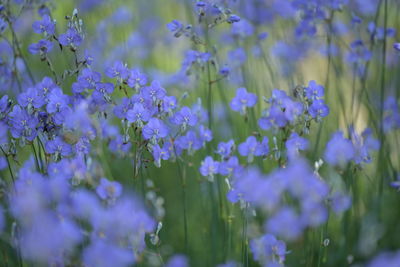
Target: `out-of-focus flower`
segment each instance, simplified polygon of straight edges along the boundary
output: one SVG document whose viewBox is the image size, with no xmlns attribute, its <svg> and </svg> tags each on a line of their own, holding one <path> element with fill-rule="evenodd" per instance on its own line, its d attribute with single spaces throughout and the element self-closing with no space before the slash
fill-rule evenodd
<svg viewBox="0 0 400 267">
<path fill-rule="evenodd" d="M 105 178 L 101 178 L 100 182 L 101 183 L 97 186 L 96 191 L 99 197 L 104 200 L 111 199 L 115 199 L 119 197 L 122 193 L 122 188 L 121 184 L 115 181 L 110 181 Z"/>
<path fill-rule="evenodd" d="M 256 104 L 257 100 L 257 96 L 255 94 L 247 92 L 246 88 L 238 88 L 236 92 L 236 96 L 234 97 L 230 103 L 230 108 L 231 106 L 232 110 L 237 111 L 243 114 L 246 112 L 246 108 L 251 107 L 252 107 Z"/>
<path fill-rule="evenodd" d="M 189 262 L 186 256 L 182 255 L 175 255 L 171 257 L 166 264 L 166 267 L 189 267 Z"/>
<path fill-rule="evenodd" d="M 31 54 L 39 54 L 42 56 L 46 55 L 47 53 L 51 51 L 53 47 L 53 43 L 50 41 L 43 39 L 41 40 L 38 41 L 40 42 L 29 45 L 28 49 Z"/>
<path fill-rule="evenodd" d="M 250 240 L 250 248 L 253 254 L 254 260 L 260 263 L 264 266 L 271 266 L 269 265 L 275 266 L 274 263 L 279 264 L 279 266 L 284 263 L 287 251 L 286 250 L 286 243 L 280 240 L 277 240 L 275 236 L 271 234 L 266 234 L 258 238 Z"/>
<path fill-rule="evenodd" d="M 160 138 L 165 138 L 168 134 L 168 129 L 166 125 L 159 119 L 155 118 L 151 118 L 148 123 L 144 126 L 142 134 L 143 134 L 143 136 L 146 140 L 150 139 L 154 139 L 157 140 Z"/>
<path fill-rule="evenodd" d="M 324 157 L 327 162 L 332 165 L 337 165 L 342 166 L 354 158 L 355 152 L 351 141 L 343 137 L 343 132 L 339 131 L 334 133 L 331 138 L 329 142 L 327 143 L 325 152 Z"/>
<path fill-rule="evenodd" d="M 55 30 L 55 22 L 51 19 L 49 15 L 45 14 L 42 18 L 42 20 L 36 21 L 32 24 L 32 27 L 34 32 L 39 34 L 43 34 L 46 36 L 50 36 L 54 34 Z"/>
<path fill-rule="evenodd" d="M 219 166 L 219 162 L 214 161 L 212 157 L 211 156 L 207 156 L 202 162 L 200 168 L 200 172 L 202 175 L 202 176 L 206 177 L 211 181 L 213 181 L 214 177 L 214 175 L 218 173 Z"/>
</svg>

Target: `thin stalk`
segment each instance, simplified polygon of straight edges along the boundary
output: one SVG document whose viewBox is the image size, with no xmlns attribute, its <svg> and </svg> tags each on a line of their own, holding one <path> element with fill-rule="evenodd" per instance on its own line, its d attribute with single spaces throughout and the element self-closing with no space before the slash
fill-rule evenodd
<svg viewBox="0 0 400 267">
<path fill-rule="evenodd" d="M 15 178 L 12 170 L 10 160 L 9 162 L 9 157 L 5 152 L 1 146 L 0 147 L 0 148 L 5 157 L 7 162 L 8 168 L 13 184 L 15 183 Z"/>
<path fill-rule="evenodd" d="M 366 62 L 365 67 L 364 75 L 360 78 L 361 86 L 361 91 L 359 94 L 358 99 L 360 99 L 360 101 L 357 107 L 356 112 L 355 118 L 357 119 L 361 108 L 361 100 L 365 92 L 367 98 L 367 102 L 368 102 L 366 106 L 369 110 L 370 114 L 372 114 L 369 103 L 372 103 L 369 99 L 368 93 L 366 89 L 367 87 L 367 81 L 368 73 L 370 68 L 371 60 Z M 382 0 L 380 0 L 377 7 L 374 19 L 375 26 L 377 24 L 379 17 L 380 12 L 380 8 L 382 4 Z M 369 47 L 369 51 L 372 51 L 374 47 L 375 43 L 372 39 L 370 46 Z M 384 34 L 386 35 L 386 30 Z"/>
<path fill-rule="evenodd" d="M 39 162 L 36 150 L 34 143 L 32 141 L 31 146 L 33 151 L 35 162 L 36 167 L 38 172 L 41 172 L 41 168 Z"/>
<path fill-rule="evenodd" d="M 58 84 L 59 84 L 58 78 L 55 70 L 50 60 L 46 54 L 45 60 L 50 70 L 51 71 L 57 85 Z"/>
<path fill-rule="evenodd" d="M 246 206 L 243 211 L 243 215 L 242 232 L 242 257 L 241 255 L 242 262 L 244 267 L 247 267 L 248 265 L 248 257 L 247 242 L 248 244 L 247 237 L 247 203 Z"/>
<path fill-rule="evenodd" d="M 180 164 L 178 159 L 176 162 L 177 162 L 178 171 L 180 175 L 181 189 L 182 202 L 183 208 L 183 212 L 184 232 L 184 240 L 185 254 L 189 253 L 188 252 L 188 231 L 187 212 L 186 193 L 186 169 L 184 164 L 183 169 L 182 171 Z"/>
<path fill-rule="evenodd" d="M 382 145 L 384 137 L 383 124 L 384 123 L 382 123 L 384 115 L 384 110 L 383 106 L 384 102 L 385 81 L 386 69 L 386 46 L 387 42 L 386 38 L 387 33 L 386 29 L 387 29 L 388 4 L 388 0 L 384 0 L 384 35 L 382 53 L 382 67 L 380 89 L 380 114 L 379 119 L 380 123 L 379 124 L 380 142 Z M 381 199 L 383 191 L 384 175 L 385 177 L 384 173 L 380 173 L 379 194 L 379 199 Z M 380 149 L 379 158 L 380 166 L 384 166 L 384 149 L 382 148 Z"/>
<path fill-rule="evenodd" d="M 18 52 L 19 53 L 13 56 L 19 56 L 23 61 L 27 71 L 28 75 L 30 78 L 33 84 L 35 84 L 35 80 L 33 75 L 30 69 L 24 56 L 23 56 L 21 48 L 20 48 L 18 39 L 15 31 L 13 27 L 12 21 L 10 20 L 8 16 L 5 16 L 5 18 L 7 22 L 13 38 L 13 42 L 15 46 L 16 52 Z"/>
<path fill-rule="evenodd" d="M 334 11 L 332 11 L 331 14 L 328 25 L 327 46 L 328 55 L 327 66 L 327 71 L 324 85 L 325 91 L 325 95 L 327 95 L 327 92 L 329 87 L 331 67 L 332 56 L 330 50 L 332 42 L 332 23 L 334 16 Z M 317 155 L 317 153 L 320 141 L 322 130 L 322 122 L 320 122 L 319 125 L 317 134 L 316 143 L 314 147 L 314 151 L 313 155 Z M 317 158 L 314 159 L 317 160 Z"/>
</svg>

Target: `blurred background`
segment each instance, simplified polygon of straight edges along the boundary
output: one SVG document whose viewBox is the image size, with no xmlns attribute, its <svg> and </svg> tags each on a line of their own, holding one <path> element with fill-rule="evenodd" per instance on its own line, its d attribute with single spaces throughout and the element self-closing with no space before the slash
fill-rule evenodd
<svg viewBox="0 0 400 267">
<path fill-rule="evenodd" d="M 310 148 L 306 155 L 312 165 L 322 157 L 326 144 L 332 133 L 340 129 L 345 132 L 352 124 L 358 133 L 370 126 L 381 143 L 381 151 L 374 153 L 372 164 L 366 165 L 354 175 L 323 165 L 319 173 L 332 187 L 352 191 L 352 197 L 356 193 L 357 202 L 348 213 L 339 217 L 331 216 L 327 224 L 315 229 L 309 229 L 301 239 L 288 245 L 287 266 L 346 266 L 363 263 L 381 251 L 400 249 L 400 224 L 400 195 L 388 185 L 397 178 L 400 166 L 398 130 L 383 135 L 381 130 L 383 102 L 388 96 L 400 97 L 400 54 L 392 46 L 399 39 L 400 3 L 396 0 L 346 0 L 319 1 L 332 8 L 326 8 L 309 20 L 298 9 L 308 1 L 272 0 L 224 0 L 217 1 L 240 17 L 240 21 L 231 25 L 224 23 L 208 29 L 202 26 L 195 0 L 137 0 L 131 1 L 84 0 L 47 2 L 46 6 L 56 21 L 58 34 L 68 26 L 64 16 L 71 15 L 76 7 L 85 32 L 83 45 L 77 53 L 80 58 L 88 54 L 93 58 L 92 68 L 103 73 L 108 66 L 119 60 L 148 74 L 150 80 L 158 80 L 169 94 L 182 99 L 182 104 L 191 106 L 197 103 L 211 106 L 213 141 L 204 149 L 178 163 L 163 162 L 161 170 L 150 163 L 135 178 L 131 156 L 118 157 L 97 145 L 96 157 L 101 164 L 106 176 L 122 182 L 128 190 L 136 191 L 163 226 L 159 234 L 160 241 L 159 252 L 165 259 L 176 253 L 183 253 L 189 256 L 191 266 L 215 266 L 230 260 L 242 262 L 242 232 L 245 227 L 250 238 L 258 235 L 262 230 L 262 215 L 243 226 L 243 212 L 238 206 L 228 202 L 226 198 L 228 187 L 223 179 L 217 179 L 219 190 L 203 179 L 198 171 L 200 162 L 215 151 L 218 143 L 232 138 L 238 145 L 254 132 L 260 132 L 257 122 L 267 104 L 261 98 L 269 98 L 274 87 L 285 91 L 292 96 L 297 86 L 306 86 L 311 79 L 325 87 L 325 98 L 331 113 L 321 122 L 312 125 L 309 132 Z M 37 78 L 53 75 L 41 59 L 28 53 L 28 46 L 39 39 L 32 31 L 32 23 L 40 18 L 36 12 L 27 11 L 15 21 L 15 26 L 27 64 Z M 240 86 L 259 96 L 259 101 L 246 118 L 226 107 Z M 61 53 L 51 52 L 49 56 L 56 72 L 60 73 L 74 64 L 72 53 L 65 50 Z M 187 68 L 187 50 L 210 52 L 213 56 L 212 64 Z M 183 35 L 178 38 L 166 26 L 173 20 L 178 20 L 192 29 L 201 40 L 194 40 Z M 188 247 L 185 248 L 182 211 L 182 178 L 184 174 L 187 207 Z M 276 163 L 268 160 L 260 160 L 255 163 L 267 174 L 276 168 Z M 70 94 L 74 77 L 68 77 L 61 88 Z M 150 201 L 156 193 L 161 208 L 156 211 Z M 213 84 L 211 96 L 207 95 L 209 80 L 219 80 Z M 346 179 L 354 179 L 356 192 L 348 187 Z M 259 266 L 249 257 L 244 266 Z M 6 58 L 8 51 L 3 42 L 0 52 Z M 382 197 L 378 193 L 381 178 L 383 182 Z M 137 266 L 147 266 L 149 259 L 143 260 Z M 272 140 L 275 133 L 262 132 Z M 115 91 L 116 98 L 124 96 L 122 91 Z M 222 75 L 224 69 L 229 69 L 229 75 Z M 362 44 L 355 44 L 356 40 L 363 40 Z"/>
</svg>

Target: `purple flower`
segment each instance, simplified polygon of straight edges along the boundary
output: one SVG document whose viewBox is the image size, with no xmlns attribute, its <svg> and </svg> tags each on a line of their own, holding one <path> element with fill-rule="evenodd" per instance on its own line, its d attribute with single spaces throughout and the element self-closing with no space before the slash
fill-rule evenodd
<svg viewBox="0 0 400 267">
<path fill-rule="evenodd" d="M 6 124 L 4 122 L 0 121 L 0 145 L 5 144 L 9 143 L 8 142 L 8 128 Z"/>
<path fill-rule="evenodd" d="M 127 267 L 132 265 L 135 260 L 133 252 L 129 249 L 120 247 L 114 244 L 101 240 L 96 240 L 89 245 L 83 252 L 83 262 L 86 266 L 107 267 L 113 266 L 116 267 Z"/>
<path fill-rule="evenodd" d="M 266 230 L 271 233 L 275 235 L 291 241 L 297 239 L 301 234 L 304 228 L 304 226 L 301 222 L 299 217 L 294 210 L 288 207 L 284 207 L 279 210 L 267 221 L 266 226 Z"/>
<path fill-rule="evenodd" d="M 90 139 L 84 136 L 79 139 L 79 140 L 75 145 L 75 149 L 76 153 L 87 154 L 85 155 L 89 154 L 91 147 Z"/>
<path fill-rule="evenodd" d="M 173 255 L 168 261 L 166 265 L 166 267 L 189 267 L 189 262 L 185 255 Z"/>
<path fill-rule="evenodd" d="M 8 95 L 5 95 L 0 98 L 0 113 L 6 114 L 9 110 L 11 106 L 11 103 L 9 99 Z"/>
<path fill-rule="evenodd" d="M 134 69 L 130 71 L 127 83 L 131 88 L 139 89 L 147 84 L 147 76 L 136 69 Z"/>
<path fill-rule="evenodd" d="M 191 126 L 195 126 L 198 120 L 196 115 L 192 113 L 191 109 L 188 107 L 184 106 L 180 111 L 176 112 L 172 118 L 171 117 L 171 122 L 177 125 L 180 125 L 185 129 L 187 125 Z"/>
<path fill-rule="evenodd" d="M 338 165 L 342 166 L 346 164 L 346 163 L 354 158 L 355 152 L 354 148 L 351 141 L 343 137 L 343 132 L 339 131 L 334 133 L 331 138 L 329 142 L 327 143 L 326 148 L 324 153 L 324 157 L 327 162 L 332 165 Z"/>
<path fill-rule="evenodd" d="M 165 143 L 162 149 L 158 144 L 157 145 L 156 143 L 153 147 L 152 145 L 152 153 L 155 165 L 158 167 L 161 167 L 161 159 L 166 160 L 168 160 L 170 157 L 170 153 L 168 148 Z"/>
<path fill-rule="evenodd" d="M 368 25 L 367 29 L 371 36 L 371 39 L 375 38 L 378 40 L 383 40 L 385 37 L 385 33 L 387 38 L 392 37 L 394 37 L 396 33 L 395 29 L 391 28 L 386 28 L 386 30 L 382 27 L 377 27 L 374 22 L 370 22 Z"/>
<path fill-rule="evenodd" d="M 124 97 L 119 105 L 115 106 L 114 111 L 114 115 L 119 118 L 121 119 L 125 118 L 128 111 L 129 110 L 133 108 L 133 106 L 132 102 L 130 98 Z"/>
<path fill-rule="evenodd" d="M 111 95 L 114 90 L 114 84 L 112 83 L 107 83 L 98 82 L 95 86 L 95 92 L 97 92 L 101 94 L 102 96 Z"/>
<path fill-rule="evenodd" d="M 239 170 L 241 166 L 240 166 L 238 158 L 235 156 L 231 156 L 227 161 L 223 161 L 219 163 L 219 166 L 218 173 L 222 175 L 227 176 L 234 174 L 237 170 Z"/>
<path fill-rule="evenodd" d="M 237 48 L 228 52 L 228 58 L 231 66 L 239 67 L 241 66 L 245 63 L 247 59 L 247 55 L 245 49 L 241 47 Z"/>
<path fill-rule="evenodd" d="M 157 100 L 162 100 L 166 95 L 166 91 L 165 89 L 161 87 L 160 83 L 157 81 L 153 81 L 150 86 L 144 87 L 141 89 L 140 94 L 145 98 L 153 101 L 154 102 Z"/>
<path fill-rule="evenodd" d="M 220 142 L 218 145 L 216 153 L 218 153 L 221 157 L 222 159 L 226 159 L 230 157 L 233 151 L 235 145 L 233 140 L 229 140 L 228 142 L 224 143 L 225 142 Z"/>
<path fill-rule="evenodd" d="M 27 89 L 27 91 L 22 93 L 18 95 L 17 99 L 19 104 L 23 107 L 28 107 L 26 106 L 30 105 L 35 108 L 39 108 L 43 106 L 45 104 L 45 100 L 43 95 L 41 91 L 34 87 L 32 87 Z"/>
<path fill-rule="evenodd" d="M 39 54 L 42 56 L 46 54 L 51 51 L 53 47 L 53 43 L 50 41 L 43 39 L 38 42 L 39 43 L 34 43 L 30 45 L 29 44 L 28 51 L 32 54 Z"/>
<path fill-rule="evenodd" d="M 64 157 L 71 155 L 72 151 L 72 147 L 61 139 L 60 137 L 56 137 L 54 140 L 50 140 L 46 143 L 45 148 L 46 148 L 46 152 L 50 154 L 59 154 Z"/>
<path fill-rule="evenodd" d="M 55 31 L 55 24 L 52 20 L 49 15 L 45 14 L 42 18 L 42 20 L 36 21 L 32 24 L 33 31 L 36 33 L 40 34 L 44 33 L 45 36 L 53 35 Z"/>
<path fill-rule="evenodd" d="M 47 77 L 44 77 L 41 82 L 37 83 L 35 87 L 42 92 L 40 93 L 44 95 L 42 96 L 47 96 L 49 92 L 51 92 L 53 89 L 58 88 L 58 87 L 51 78 Z"/>
<path fill-rule="evenodd" d="M 234 23 L 238 22 L 242 19 L 240 17 L 234 14 L 230 15 L 227 19 L 227 22 L 231 24 Z"/>
<path fill-rule="evenodd" d="M 173 34 L 174 32 L 174 37 L 178 38 L 179 37 L 181 36 L 184 30 L 184 26 L 181 22 L 177 20 L 174 20 L 172 21 L 166 25 L 169 31 L 170 30 Z"/>
<path fill-rule="evenodd" d="M 395 180 L 391 182 L 390 181 L 390 186 L 396 189 L 396 190 L 400 191 L 400 175 L 397 175 L 397 176 L 396 180 Z"/>
<path fill-rule="evenodd" d="M 394 49 L 398 51 L 400 51 L 400 43 L 394 43 L 393 46 Z"/>
<path fill-rule="evenodd" d="M 268 155 L 269 151 L 269 146 L 268 141 L 269 143 L 268 137 L 264 136 L 260 144 L 259 142 L 254 153 L 255 156 L 264 156 Z"/>
<path fill-rule="evenodd" d="M 395 267 L 399 265 L 400 261 L 400 251 L 397 251 L 393 252 L 382 252 L 375 257 L 375 258 L 371 260 L 367 266 L 368 267 L 384 267 L 382 266 L 389 267 Z"/>
<path fill-rule="evenodd" d="M 285 145 L 286 145 L 287 152 L 289 157 L 293 157 L 298 155 L 299 151 L 303 150 L 307 150 L 309 146 L 309 142 L 308 140 L 304 138 L 299 136 L 296 132 L 293 132 L 290 136 Z"/>
<path fill-rule="evenodd" d="M 270 103 L 273 105 L 281 106 L 282 105 L 284 100 L 289 98 L 289 96 L 287 96 L 286 92 L 282 90 L 278 89 L 273 89 L 272 92 L 272 94 L 268 101 Z"/>
<path fill-rule="evenodd" d="M 285 179 L 280 176 L 280 172 L 276 172 L 270 175 L 267 180 L 257 168 L 253 167 L 254 168 L 240 168 L 236 170 L 234 174 L 233 187 L 237 194 L 240 194 L 240 198 L 248 202 L 250 202 L 260 207 L 264 210 L 270 211 L 274 211 L 277 207 L 280 202 L 285 189 L 286 183 Z"/>
<path fill-rule="evenodd" d="M 6 29 L 8 25 L 6 21 L 2 18 L 0 18 L 0 34 L 2 34 Z"/>
<path fill-rule="evenodd" d="M 293 101 L 292 99 L 288 98 L 284 98 L 282 101 L 281 107 L 284 111 L 285 118 L 290 122 L 293 122 L 302 114 L 303 110 L 303 105 L 301 102 Z"/>
<path fill-rule="evenodd" d="M 181 149 L 187 149 L 189 154 L 191 155 L 193 152 L 198 150 L 202 147 L 203 143 L 197 136 L 195 132 L 191 130 L 187 132 L 186 135 L 178 137 L 175 141 L 176 146 Z"/>
<path fill-rule="evenodd" d="M 107 105 L 106 104 L 106 103 L 111 101 L 110 95 L 114 90 L 114 84 L 110 83 L 104 83 L 98 82 L 100 83 L 96 83 L 95 91 L 93 91 L 92 96 L 92 103 L 99 106 L 99 107 Z M 74 91 L 76 92 L 76 87 Z"/>
<path fill-rule="evenodd" d="M 288 122 L 284 112 L 283 112 L 279 106 L 273 105 L 269 110 L 269 115 L 265 117 L 261 117 L 258 122 L 259 125 L 261 129 L 266 130 L 276 127 L 277 128 L 281 128 L 285 126 L 286 126 L 287 122 Z"/>
<path fill-rule="evenodd" d="M 201 52 L 193 50 L 188 50 L 185 55 L 185 57 L 182 63 L 182 69 L 187 72 L 189 71 L 192 65 L 196 63 L 201 66 L 204 66 L 207 61 L 210 60 L 211 56 L 211 54 L 206 52 Z"/>
<path fill-rule="evenodd" d="M 8 165 L 6 158 L 2 156 L 0 156 L 0 170 L 3 170 L 6 169 Z M 1 213 L 1 206 L 0 206 L 0 213 Z M 0 226 L 0 232 L 1 232 L 1 226 Z M 0 125 L 0 129 L 1 129 L 1 125 Z M 1 217 L 1 214 L 0 214 L 0 217 Z M 0 221 L 1 221 L 1 218 L 0 218 Z M 0 225 L 1 225 L 1 222 L 0 222 Z"/>
<path fill-rule="evenodd" d="M 326 208 L 323 203 L 318 202 L 314 201 L 303 201 L 302 203 L 301 218 L 301 222 L 302 224 L 307 225 L 311 227 L 315 227 L 319 226 L 327 220 L 328 216 L 328 212 Z"/>
<path fill-rule="evenodd" d="M 336 214 L 340 214 L 350 208 L 352 201 L 350 197 L 339 192 L 335 192 L 332 197 L 331 200 L 331 205 L 332 209 Z"/>
<path fill-rule="evenodd" d="M 324 96 L 324 88 L 322 85 L 318 85 L 315 80 L 310 80 L 312 81 L 309 81 L 308 87 L 305 88 L 305 92 L 308 99 L 313 100 L 320 98 Z"/>
<path fill-rule="evenodd" d="M 73 48 L 77 48 L 82 42 L 82 37 L 77 31 L 75 28 L 68 28 L 65 34 L 60 34 L 59 39 L 58 39 L 61 45 L 66 46 L 70 46 Z"/>
<path fill-rule="evenodd" d="M 129 74 L 129 70 L 128 69 L 124 64 L 124 63 L 120 61 L 116 61 L 113 65 L 113 66 L 106 68 L 105 73 L 108 77 L 113 78 L 117 78 L 122 81 L 128 79 Z"/>
<path fill-rule="evenodd" d="M 232 110 L 241 112 L 243 115 L 246 111 L 247 106 L 248 107 L 252 107 L 256 104 L 257 100 L 257 96 L 255 94 L 247 92 L 246 88 L 238 88 L 236 92 L 236 96 L 234 97 L 230 103 L 230 108 L 231 106 Z"/>
<path fill-rule="evenodd" d="M 206 142 L 210 142 L 213 138 L 213 136 L 212 131 L 205 127 L 206 126 L 200 125 L 199 128 L 199 136 L 200 140 L 204 143 Z"/>
<path fill-rule="evenodd" d="M 356 40 L 352 42 L 350 46 L 351 50 L 347 55 L 347 60 L 351 63 L 362 63 L 371 60 L 372 56 L 372 52 L 369 51 L 362 40 Z"/>
<path fill-rule="evenodd" d="M 254 136 L 249 136 L 244 143 L 239 144 L 238 149 L 240 155 L 249 157 L 249 162 L 253 161 L 252 160 L 252 157 L 254 154 L 259 144 Z"/>
<path fill-rule="evenodd" d="M 104 200 L 111 199 L 115 199 L 122 195 L 122 185 L 119 183 L 115 181 L 110 181 L 105 178 L 101 178 L 100 183 L 96 188 L 96 192 L 100 198 Z"/>
<path fill-rule="evenodd" d="M 19 105 L 15 105 L 13 109 L 9 114 L 10 120 L 10 132 L 14 138 L 18 138 L 22 136 L 31 141 L 36 137 L 37 133 L 37 126 L 39 122 L 36 116 L 30 115 L 23 109 Z"/>
<path fill-rule="evenodd" d="M 124 155 L 128 153 L 131 148 L 131 143 L 126 141 L 122 135 L 118 135 L 110 141 L 109 147 L 110 151 L 111 151 L 120 155 Z"/>
<path fill-rule="evenodd" d="M 165 96 L 163 100 L 163 108 L 164 112 L 171 113 L 175 108 L 176 110 L 177 104 L 177 100 L 175 96 Z"/>
<path fill-rule="evenodd" d="M 214 179 L 214 175 L 218 173 L 219 166 L 219 162 L 212 160 L 214 159 L 210 156 L 207 156 L 201 163 L 201 165 L 199 169 L 202 176 L 207 177 L 208 180 L 213 181 Z"/>
<path fill-rule="evenodd" d="M 159 119 L 155 118 L 151 118 L 147 124 L 143 127 L 143 132 L 142 132 L 144 139 L 149 140 L 149 139 L 153 139 L 157 140 L 160 138 L 165 138 L 168 134 L 168 129 L 166 125 Z"/>
<path fill-rule="evenodd" d="M 384 132 L 388 132 L 392 130 L 400 128 L 400 118 L 399 107 L 397 103 L 397 99 L 392 96 L 390 96 L 385 100 L 384 105 L 384 111 L 385 113 L 383 121 L 383 126 Z"/>
<path fill-rule="evenodd" d="M 146 122 L 150 119 L 151 115 L 149 111 L 140 103 L 135 103 L 132 109 L 128 110 L 126 114 L 126 118 L 129 122 L 133 123 L 134 122 L 142 123 L 140 122 Z"/>
<path fill-rule="evenodd" d="M 271 234 L 265 234 L 259 238 L 250 240 L 250 248 L 252 252 L 254 259 L 260 263 L 264 266 L 268 266 L 275 262 L 280 264 L 284 264 L 286 253 L 286 246 L 285 242 L 276 239 L 276 237 Z M 274 266 L 276 265 L 271 265 Z"/>
<path fill-rule="evenodd" d="M 314 101 L 313 102 L 311 106 L 310 106 L 308 111 L 313 118 L 317 118 L 326 117 L 329 113 L 329 108 L 322 99 L 318 99 Z"/>
<path fill-rule="evenodd" d="M 227 66 L 225 66 L 221 68 L 220 67 L 219 74 L 225 77 L 229 75 L 230 71 L 230 68 Z"/>
<path fill-rule="evenodd" d="M 380 146 L 380 144 L 378 140 L 374 138 L 372 134 L 372 130 L 369 128 L 365 129 L 361 135 L 360 137 L 355 131 L 353 127 L 350 127 L 351 141 L 352 141 L 355 152 L 354 159 L 355 164 L 368 163 L 372 162 L 370 154 L 373 150 L 378 150 Z"/>
<path fill-rule="evenodd" d="M 82 237 L 80 230 L 74 222 L 65 216 L 56 216 L 59 215 L 48 211 L 42 211 L 34 216 L 29 224 L 23 226 L 21 230 L 20 240 L 24 240 L 21 243 L 21 250 L 23 258 L 44 264 L 59 265 L 64 261 L 64 257 L 68 257 L 72 252 L 77 244 L 81 241 Z M 62 220 L 61 220 L 57 217 L 62 217 Z M 36 192 L 39 194 L 42 192 Z"/>
<path fill-rule="evenodd" d="M 101 80 L 101 74 L 88 68 L 84 68 L 78 78 L 78 83 L 80 83 L 82 87 L 91 89 L 95 89 L 97 82 L 98 84 Z"/>
<path fill-rule="evenodd" d="M 295 30 L 295 36 L 299 39 L 306 37 L 312 38 L 317 32 L 317 28 L 313 20 L 307 19 L 302 19 L 298 24 Z"/>
<path fill-rule="evenodd" d="M 53 118 L 55 123 L 57 124 L 61 124 L 64 122 L 65 118 L 66 115 L 69 110 L 69 98 L 68 96 L 63 94 L 62 90 L 59 88 L 55 88 L 49 93 L 48 100 L 47 109 L 46 109 L 48 113 L 53 114 Z"/>
</svg>

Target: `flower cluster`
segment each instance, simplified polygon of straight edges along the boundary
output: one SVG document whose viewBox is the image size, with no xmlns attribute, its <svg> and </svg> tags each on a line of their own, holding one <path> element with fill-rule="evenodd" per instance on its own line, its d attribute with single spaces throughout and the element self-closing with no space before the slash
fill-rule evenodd
<svg viewBox="0 0 400 267">
<path fill-rule="evenodd" d="M 122 186 L 116 182 L 111 182 L 104 178 L 99 181 L 90 181 L 87 175 L 91 172 L 80 157 L 73 159 L 64 159 L 56 163 L 49 164 L 46 175 L 36 172 L 33 160 L 28 161 L 20 170 L 12 191 L 9 196 L 9 205 L 11 214 L 17 223 L 18 233 L 15 237 L 24 259 L 50 265 L 73 264 L 77 252 L 76 247 L 84 247 L 81 257 L 84 264 L 88 266 L 110 266 L 110 262 L 116 266 L 127 266 L 135 262 L 137 256 L 144 248 L 144 237 L 146 233 L 153 231 L 155 223 L 135 198 L 126 194 L 121 194 Z M 98 183 L 96 194 L 82 187 L 73 184 L 77 178 L 84 179 L 87 184 Z M 114 202 L 104 201 L 111 198 Z"/>
<path fill-rule="evenodd" d="M 322 98 L 324 95 L 324 90 L 323 86 L 319 85 L 314 81 L 310 81 L 308 87 L 298 87 L 294 89 L 295 98 L 288 96 L 284 90 L 274 89 L 271 96 L 267 101 L 270 105 L 269 109 L 264 110 L 263 115 L 258 121 L 260 128 L 264 130 L 275 129 L 290 127 L 292 128 L 299 124 L 304 126 L 306 128 L 310 121 L 314 120 L 318 121 L 329 114 L 329 109 Z"/>
<path fill-rule="evenodd" d="M 232 185 L 232 189 L 228 194 L 228 199 L 233 202 L 242 201 L 247 202 L 269 214 L 268 218 L 264 225 L 266 232 L 283 238 L 287 240 L 295 240 L 299 238 L 304 230 L 308 227 L 317 227 L 324 223 L 327 219 L 328 213 L 328 208 L 327 203 L 334 199 L 332 209 L 336 212 L 342 212 L 349 207 L 348 196 L 338 192 L 337 195 L 330 195 L 329 185 L 310 169 L 307 163 L 304 159 L 298 158 L 292 162 L 285 168 L 280 168 L 267 175 L 262 174 L 257 168 L 245 168 L 238 172 L 234 177 Z M 287 205 L 284 200 L 284 196 L 289 196 L 298 202 L 299 210 L 294 206 Z"/>
<path fill-rule="evenodd" d="M 354 128 L 350 127 L 351 138 L 349 139 L 344 138 L 343 132 L 339 131 L 333 134 L 330 140 L 327 144 L 324 156 L 326 161 L 330 164 L 334 166 L 343 166 L 350 161 L 352 161 L 356 164 L 369 163 L 371 162 L 371 157 L 370 155 L 373 150 L 378 150 L 380 146 L 379 141 L 372 136 L 372 132 L 370 128 L 365 129 L 361 135 L 359 135 L 355 132 Z"/>
</svg>

